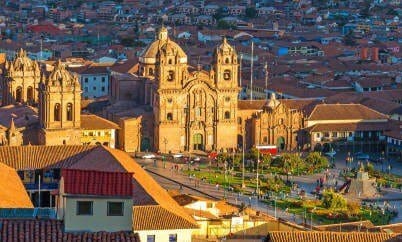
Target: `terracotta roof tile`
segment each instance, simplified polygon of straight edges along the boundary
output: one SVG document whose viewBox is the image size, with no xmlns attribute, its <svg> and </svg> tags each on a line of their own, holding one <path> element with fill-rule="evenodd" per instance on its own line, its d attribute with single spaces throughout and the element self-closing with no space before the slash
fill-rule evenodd
<svg viewBox="0 0 402 242">
<path fill-rule="evenodd" d="M 0 208 L 33 208 L 32 202 L 29 197 L 21 180 L 16 171 L 12 168 L 0 163 Z"/>
<path fill-rule="evenodd" d="M 74 241 L 78 242 L 91 241 L 115 241 L 138 242 L 140 241 L 138 235 L 131 232 L 94 232 L 70 233 L 63 232 L 63 222 L 58 220 L 18 219 L 0 219 L 0 241 L 10 241 L 29 242 L 33 241 L 50 242 L 62 241 L 67 242 Z"/>
<path fill-rule="evenodd" d="M 328 124 L 317 124 L 313 126 L 309 127 L 310 132 L 317 132 L 336 131 L 371 131 L 388 130 L 388 123 L 386 122 L 378 122 L 374 123 L 370 122 L 362 122 L 358 123 L 350 123 Z"/>
<path fill-rule="evenodd" d="M 112 172 L 96 171 L 86 170 L 66 169 L 62 169 L 62 176 L 64 180 L 64 192 L 67 194 L 78 194 L 106 196 L 118 196 L 131 197 L 133 194 L 132 177 L 133 173 L 121 172 Z"/>
<path fill-rule="evenodd" d="M 309 120 L 350 120 L 363 119 L 367 120 L 374 119 L 387 119 L 387 116 L 365 106 L 360 104 L 320 104 L 316 105 L 309 117 Z"/>
<path fill-rule="evenodd" d="M 324 242 L 378 242 L 394 242 L 401 241 L 402 237 L 401 235 L 390 234 L 386 233 L 377 233 L 355 232 L 351 232 L 347 233 L 343 232 L 313 232 L 291 231 L 277 231 L 273 232 L 269 232 L 267 242 L 311 242 L 315 241 Z"/>
<path fill-rule="evenodd" d="M 90 114 L 82 114 L 81 117 L 81 128 L 85 130 L 91 130 L 110 129 L 119 129 L 119 126 L 113 122 L 106 119 L 100 117 L 96 115 Z"/>
<path fill-rule="evenodd" d="M 133 231 L 142 230 L 159 230 L 182 229 L 194 229 L 198 227 L 197 225 L 189 221 L 182 217 L 177 216 L 176 214 L 169 209 L 168 209 L 158 205 L 154 206 L 133 206 Z"/>
<path fill-rule="evenodd" d="M 14 147 L 4 146 L 0 146 L 0 162 L 1 162 L 17 170 L 41 169 L 44 168 L 67 168 L 74 164 L 93 149 L 97 146 L 68 145 L 66 146 L 22 146 Z"/>
</svg>

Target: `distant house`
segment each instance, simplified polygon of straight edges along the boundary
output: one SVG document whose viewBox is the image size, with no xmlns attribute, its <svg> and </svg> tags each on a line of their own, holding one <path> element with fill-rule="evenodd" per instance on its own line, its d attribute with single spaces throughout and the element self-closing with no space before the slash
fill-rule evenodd
<svg viewBox="0 0 402 242">
<path fill-rule="evenodd" d="M 109 92 L 110 80 L 110 74 L 107 66 L 101 65 L 90 65 L 86 66 L 72 69 L 70 70 L 78 74 L 81 83 L 82 93 L 82 97 L 85 99 L 97 98 L 100 97 L 107 96 Z"/>
<path fill-rule="evenodd" d="M 59 219 L 64 219 L 65 231 L 69 232 L 80 231 L 87 231 L 91 232 L 102 231 L 112 232 L 121 231 L 131 231 L 133 222 L 132 210 L 133 202 L 133 192 L 132 173 L 122 172 L 108 172 L 66 169 L 62 171 L 59 190 L 57 214 Z"/>
</svg>

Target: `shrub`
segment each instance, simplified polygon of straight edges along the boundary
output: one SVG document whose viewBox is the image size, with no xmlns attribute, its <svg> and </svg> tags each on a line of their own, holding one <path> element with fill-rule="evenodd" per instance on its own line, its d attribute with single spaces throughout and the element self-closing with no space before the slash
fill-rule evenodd
<svg viewBox="0 0 402 242">
<path fill-rule="evenodd" d="M 322 203 L 324 207 L 333 210 L 346 210 L 347 208 L 347 203 L 343 196 L 337 193 L 336 193 L 332 190 L 327 190 L 323 192 L 323 194 Z"/>
</svg>

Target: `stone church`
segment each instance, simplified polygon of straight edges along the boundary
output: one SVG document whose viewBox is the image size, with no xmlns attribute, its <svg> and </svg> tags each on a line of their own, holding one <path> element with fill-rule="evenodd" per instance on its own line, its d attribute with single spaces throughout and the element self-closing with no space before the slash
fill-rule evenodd
<svg viewBox="0 0 402 242">
<path fill-rule="evenodd" d="M 195 150 L 210 151 L 235 150 L 244 145 L 249 148 L 257 144 L 278 144 L 283 149 L 294 149 L 298 146 L 296 139 L 298 128 L 302 127 L 302 117 L 301 112 L 284 106 L 272 95 L 273 100 L 243 101 L 239 99 L 239 59 L 236 51 L 225 38 L 214 50 L 213 57 L 210 70 L 204 70 L 199 67 L 193 67 L 189 65 L 187 56 L 183 49 L 169 37 L 168 30 L 162 27 L 157 34 L 156 38 L 143 52 L 139 58 L 138 81 L 144 84 L 136 86 L 144 91 L 137 95 L 143 95 L 143 102 L 130 109 L 126 107 L 117 112 L 119 104 L 112 105 L 107 112 L 106 116 L 119 123 L 122 128 L 121 133 L 130 134 L 131 139 L 119 137 L 123 149 L 127 151 L 142 151 L 151 150 L 165 152 L 193 151 Z M 141 105 L 152 107 L 149 111 L 140 108 Z"/>
<path fill-rule="evenodd" d="M 12 61 L 7 61 L 3 64 L 1 82 L 3 90 L 2 97 L 2 105 L 0 109 L 0 145 L 14 146 L 31 144 L 36 145 L 60 145 L 103 144 L 114 148 L 115 132 L 118 128 L 116 124 L 95 115 L 81 114 L 81 87 L 77 76 L 70 73 L 60 61 L 55 62 L 50 72 L 40 68 L 39 64 L 28 57 L 25 51 L 20 49 Z"/>
<path fill-rule="evenodd" d="M 235 50 L 224 39 L 222 44 L 215 49 L 213 67 L 210 71 L 198 70 L 190 72 L 187 62 L 187 56 L 181 48 L 169 38 L 167 28 L 162 28 L 158 34 L 157 40 L 153 42 L 140 58 L 140 70 L 144 76 L 154 75 L 154 80 L 151 91 L 153 112 L 155 121 L 154 130 L 154 144 L 160 151 L 177 150 L 214 150 L 224 148 L 233 148 L 237 146 L 236 130 L 237 104 L 239 91 L 238 82 L 238 57 Z M 226 137 L 224 139 L 217 137 Z"/>
</svg>

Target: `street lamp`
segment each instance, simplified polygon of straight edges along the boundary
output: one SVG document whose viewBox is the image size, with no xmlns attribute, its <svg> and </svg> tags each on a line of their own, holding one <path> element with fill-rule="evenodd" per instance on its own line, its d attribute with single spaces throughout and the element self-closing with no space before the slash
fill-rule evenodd
<svg viewBox="0 0 402 242">
<path fill-rule="evenodd" d="M 245 188 L 245 183 L 244 179 L 245 175 L 245 128 L 243 128 L 243 135 L 242 140 L 243 138 L 242 149 L 242 188 Z"/>
<path fill-rule="evenodd" d="M 167 154 L 167 145 L 168 141 L 166 137 L 164 137 L 163 140 L 163 142 L 165 146 L 165 154 Z"/>
<path fill-rule="evenodd" d="M 315 211 L 316 207 L 314 207 L 311 211 L 311 212 L 310 216 L 311 215 L 310 219 L 311 217 L 310 224 L 310 229 L 312 230 L 313 225 L 312 222 L 313 212 Z"/>
</svg>

